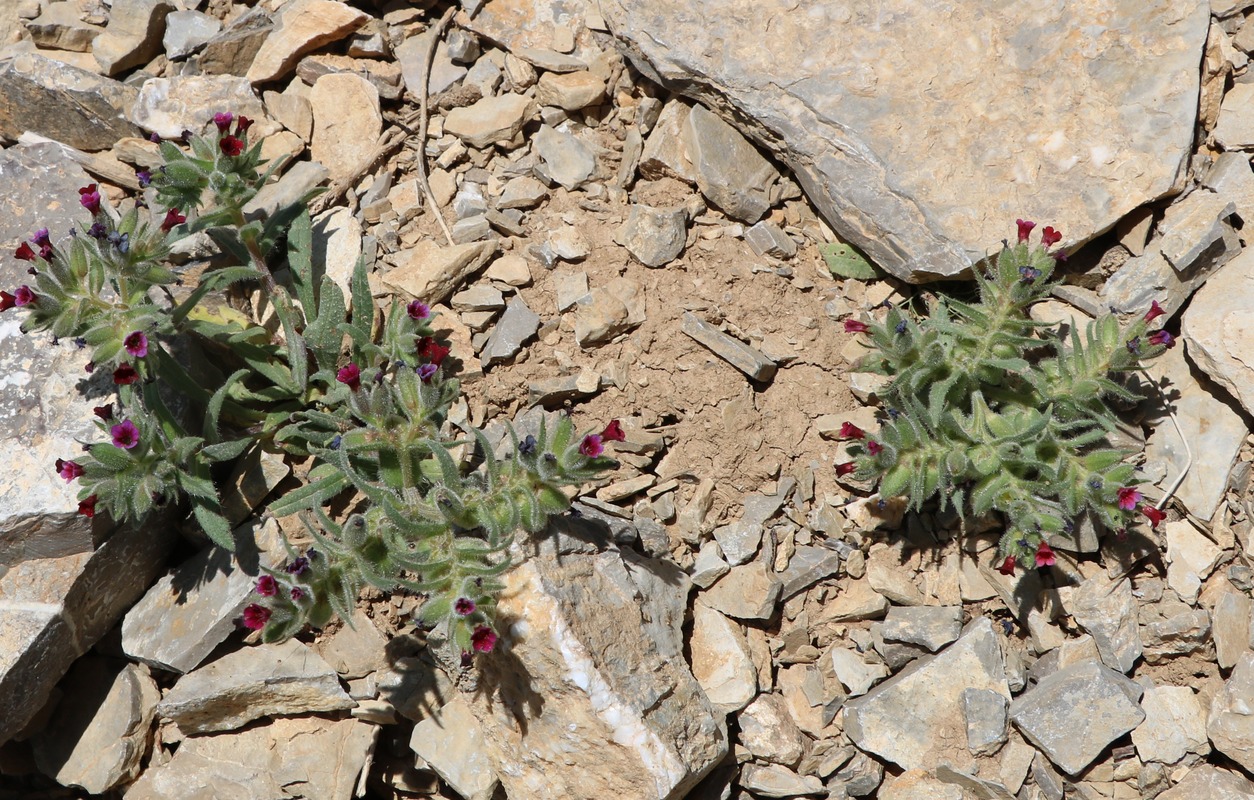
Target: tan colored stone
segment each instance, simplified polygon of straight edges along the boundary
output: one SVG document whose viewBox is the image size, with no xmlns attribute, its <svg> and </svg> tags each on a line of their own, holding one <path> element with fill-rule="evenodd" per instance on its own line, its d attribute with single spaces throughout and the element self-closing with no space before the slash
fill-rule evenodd
<svg viewBox="0 0 1254 800">
<path fill-rule="evenodd" d="M 469 146 L 482 149 L 489 146 L 494 142 L 509 142 L 520 132 L 523 125 L 534 113 L 535 105 L 530 98 L 516 94 L 508 93 L 495 97 L 483 98 L 470 106 L 455 108 L 445 118 L 444 127 L 446 132 L 458 136 Z"/>
<path fill-rule="evenodd" d="M 696 602 L 693 608 L 693 632 L 690 644 L 693 674 L 711 702 L 722 714 L 738 711 L 751 701 L 757 692 L 756 671 L 745 639 L 738 624 L 701 602 Z"/>
<path fill-rule="evenodd" d="M 347 73 L 323 75 L 312 87 L 310 95 L 313 117 L 313 128 L 311 142 L 311 156 L 329 169 L 333 180 L 353 177 L 371 155 L 382 130 L 382 119 L 377 89 L 368 81 L 355 74 Z"/>
<path fill-rule="evenodd" d="M 541 105 L 559 107 L 567 111 L 577 111 L 600 102 L 605 98 L 605 82 L 588 71 L 579 71 L 562 74 L 547 72 L 540 77 L 536 87 L 535 100 Z"/>
<path fill-rule="evenodd" d="M 496 240 L 444 247 L 430 240 L 422 240 L 405 253 L 405 263 L 382 275 L 384 283 L 404 292 L 410 297 L 431 304 L 443 302 L 464 283 L 466 279 L 484 265 L 496 250 Z"/>
<path fill-rule="evenodd" d="M 282 7 L 278 15 L 276 27 L 265 40 L 248 70 L 246 77 L 254 84 L 262 83 L 285 76 L 293 70 L 302 55 L 321 46 L 346 37 L 370 20 L 367 14 L 335 0 L 294 0 Z"/>
</svg>

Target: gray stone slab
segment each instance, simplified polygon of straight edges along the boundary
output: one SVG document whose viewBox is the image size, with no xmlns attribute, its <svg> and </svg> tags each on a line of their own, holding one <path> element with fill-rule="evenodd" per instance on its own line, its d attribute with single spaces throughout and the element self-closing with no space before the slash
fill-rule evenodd
<svg viewBox="0 0 1254 800">
<path fill-rule="evenodd" d="M 776 364 L 759 351 L 726 334 L 689 312 L 684 312 L 681 331 L 704 346 L 755 381 L 769 381 L 775 376 Z"/>
<path fill-rule="evenodd" d="M 0 61 L 0 136 L 15 140 L 27 130 L 86 151 L 106 150 L 121 138 L 139 135 L 139 130 L 127 118 L 139 90 L 108 78 L 35 53 L 22 53 Z"/>
<path fill-rule="evenodd" d="M 540 317 L 530 310 L 521 297 L 515 297 L 510 301 L 479 356 L 482 366 L 486 368 L 511 360 L 522 348 L 523 344 L 535 336 L 540 326 Z"/>
</svg>

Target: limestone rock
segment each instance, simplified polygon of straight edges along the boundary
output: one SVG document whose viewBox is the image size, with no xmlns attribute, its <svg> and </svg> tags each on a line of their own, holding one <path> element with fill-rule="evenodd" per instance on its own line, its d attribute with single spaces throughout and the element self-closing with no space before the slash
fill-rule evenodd
<svg viewBox="0 0 1254 800">
<path fill-rule="evenodd" d="M 573 112 L 601 102 L 605 97 L 605 81 L 588 71 L 577 71 L 563 74 L 548 72 L 540 76 L 536 88 L 535 101 L 541 105 L 554 106 Z"/>
<path fill-rule="evenodd" d="M 789 560 L 787 567 L 778 575 L 782 583 L 781 599 L 785 600 L 802 591 L 814 584 L 837 573 L 841 562 L 839 553 L 826 547 L 818 547 L 806 545 L 798 545 Z"/>
<path fill-rule="evenodd" d="M 648 77 L 734 117 L 756 141 L 773 146 L 835 232 L 893 275 L 915 283 L 960 274 L 1009 234 L 1016 215 L 1050 223 L 1064 232 L 1064 247 L 1089 240 L 1135 208 L 1179 189 L 1190 154 L 1209 10 L 1206 3 L 1182 5 L 1166 0 L 1069 5 L 1047 12 L 1021 5 L 989 18 L 984 7 L 944 7 L 919 0 L 882 12 L 856 2 L 832 2 L 798 15 L 786 3 L 754 5 L 750 14 L 738 0 L 704 3 L 701 14 L 688 14 L 669 0 L 603 0 L 599 10 L 625 53 Z M 1050 134 L 1022 127 L 1061 85 L 1073 102 L 1051 114 Z M 976 29 L 984 31 L 983 46 L 957 51 L 952 45 Z M 1069 48 L 1051 46 L 1064 31 L 1075 39 Z M 1144 97 L 1155 97 L 1153 119 L 1143 114 Z M 839 65 L 813 54 L 844 53 Z M 1151 165 L 1130 178 L 1127 163 Z"/>
<path fill-rule="evenodd" d="M 524 50 L 553 47 L 556 29 L 560 27 L 579 32 L 573 43 L 579 48 L 590 43 L 589 22 L 595 10 L 595 4 L 555 4 L 547 0 L 514 0 L 508 3 L 481 3 L 477 1 L 465 4 L 466 12 L 457 16 L 458 24 L 500 45 L 512 53 Z"/>
<path fill-rule="evenodd" d="M 731 713 L 739 710 L 749 703 L 757 693 L 757 673 L 745 639 L 738 624 L 698 600 L 693 606 L 693 631 L 690 643 L 693 674 L 714 707 L 721 713 Z"/>
<path fill-rule="evenodd" d="M 422 90 L 422 83 L 425 77 L 425 57 L 432 30 L 429 29 L 421 34 L 407 38 L 395 48 L 395 56 L 401 68 L 403 80 L 410 98 L 418 98 Z M 454 64 L 450 57 L 447 39 L 438 42 L 427 85 L 430 96 L 435 96 L 446 90 L 467 75 L 466 67 Z"/>
<path fill-rule="evenodd" d="M 685 334 L 712 351 L 754 381 L 770 381 L 774 376 L 777 369 L 776 363 L 756 349 L 722 332 L 690 312 L 684 312 L 681 329 Z"/>
<path fill-rule="evenodd" d="M 346 299 L 351 297 L 351 283 L 352 275 L 363 249 L 362 240 L 363 230 L 355 215 L 348 208 L 334 208 L 314 218 L 312 228 L 312 246 L 314 263 L 326 264 L 326 273 L 342 291 Z"/>
<path fill-rule="evenodd" d="M 243 648 L 184 675 L 158 704 L 158 713 L 176 723 L 184 734 L 199 734 L 236 729 L 260 717 L 330 711 L 351 708 L 355 703 L 340 687 L 337 674 L 326 662 L 301 642 L 292 639 L 282 643 Z"/>
<path fill-rule="evenodd" d="M 509 142 L 519 134 L 523 125 L 533 116 L 535 106 L 530 98 L 518 94 L 508 93 L 499 96 L 484 98 L 467 107 L 455 108 L 449 112 L 444 121 L 444 130 L 459 137 L 469 146 L 480 149 L 489 147 L 494 142 Z"/>
<path fill-rule="evenodd" d="M 382 130 L 382 120 L 377 89 L 366 79 L 351 73 L 327 74 L 317 80 L 310 92 L 313 120 L 311 151 L 312 157 L 327 166 L 334 180 L 352 177 L 371 155 Z"/>
<path fill-rule="evenodd" d="M 1085 581 L 1074 593 L 1068 610 L 1082 628 L 1091 635 L 1105 665 L 1125 674 L 1129 673 L 1142 651 L 1136 604 L 1130 583 L 1126 578 L 1112 582 L 1099 573 Z"/>
<path fill-rule="evenodd" d="M 200 133 L 212 123 L 214 114 L 226 109 L 254 120 L 254 126 L 249 131 L 250 141 L 256 142 L 258 136 L 266 136 L 279 130 L 279 126 L 268 118 L 263 105 L 254 94 L 249 83 L 245 79 L 225 76 L 181 76 L 172 78 L 153 78 L 145 81 L 133 107 L 132 118 L 139 126 L 166 139 L 178 138 L 185 129 Z"/>
<path fill-rule="evenodd" d="M 540 317 L 533 312 L 519 296 L 510 301 L 480 354 L 481 363 L 485 369 L 500 363 L 508 362 L 516 356 L 526 342 L 535 336 L 540 326 Z"/>
<path fill-rule="evenodd" d="M 274 20 L 262 7 L 256 7 L 240 15 L 222 31 L 205 44 L 201 52 L 194 59 L 203 74 L 245 76 L 261 48 L 274 28 Z"/>
<path fill-rule="evenodd" d="M 516 620 L 499 646 L 507 656 L 482 659 L 482 690 L 472 705 L 483 727 L 486 747 L 509 797 L 608 798 L 679 798 L 722 759 L 728 748 L 722 716 L 711 706 L 684 661 L 682 627 L 689 587 L 685 575 L 671 564 L 646 560 L 628 551 L 603 550 L 592 540 L 572 536 L 560 559 L 553 550 L 551 537 L 540 536 L 542 553 L 522 560 L 506 577 L 499 608 L 500 618 Z"/>
<path fill-rule="evenodd" d="M 881 663 L 869 663 L 854 651 L 848 648 L 835 647 L 831 649 L 828 655 L 832 673 L 846 689 L 850 698 L 866 694 L 872 686 L 887 677 L 889 673 L 888 667 Z"/>
<path fill-rule="evenodd" d="M 321 800 L 350 800 L 379 728 L 354 719 L 333 721 L 315 717 L 277 719 L 268 724 L 251 726 L 241 731 L 183 739 L 173 757 L 164 764 L 150 766 L 126 792 L 126 800 L 168 800 L 172 798 L 230 798 L 234 800 L 280 800 L 317 797 Z"/>
<path fill-rule="evenodd" d="M 1166 529 L 1168 571 L 1167 580 L 1168 584 L 1184 602 L 1191 604 L 1196 602 L 1202 581 L 1206 579 L 1222 554 L 1220 548 L 1204 535 L 1196 530 L 1188 521 L 1167 522 Z"/>
<path fill-rule="evenodd" d="M 1254 696 L 1254 652 L 1246 652 L 1241 655 L 1222 690 L 1216 694 L 1211 704 L 1207 731 L 1210 741 L 1216 749 L 1248 771 L 1254 769 L 1254 716 L 1250 712 L 1250 698 Z"/>
<path fill-rule="evenodd" d="M 797 245 L 779 226 L 769 221 L 763 220 L 749 227 L 745 232 L 745 239 L 757 255 L 785 259 L 793 257 L 797 251 Z"/>
<path fill-rule="evenodd" d="M 1144 688 L 1095 660 L 1074 664 L 1049 675 L 1010 704 L 1010 718 L 1026 738 L 1067 774 L 1075 775 L 1093 762 L 1112 741 L 1137 727 L 1146 718 L 1138 703 Z"/>
<path fill-rule="evenodd" d="M 82 11 L 77 3 L 70 0 L 60 0 L 47 4 L 37 18 L 25 23 L 32 39 L 38 47 L 79 52 L 89 52 L 93 42 L 105 29 L 101 26 L 84 21 Z"/>
<path fill-rule="evenodd" d="M 773 616 L 782 585 L 760 559 L 746 564 L 734 567 L 702 595 L 703 602 L 731 617 L 744 620 L 768 620 Z"/>
<path fill-rule="evenodd" d="M 541 182 L 531 176 L 520 176 L 509 180 L 505 185 L 500 196 L 495 204 L 498 209 L 528 209 L 536 207 L 548 197 L 548 190 Z"/>
<path fill-rule="evenodd" d="M 777 694 L 765 693 L 760 695 L 737 715 L 740 728 L 739 742 L 757 759 L 786 766 L 795 766 L 802 757 L 805 747 L 805 738 L 790 716 L 783 698 Z"/>
<path fill-rule="evenodd" d="M 302 55 L 331 42 L 344 38 L 365 24 L 369 18 L 365 13 L 335 0 L 294 0 L 282 6 L 277 16 L 275 28 L 266 38 L 248 68 L 246 76 L 253 84 L 263 83 L 283 77 L 291 72 Z"/>
<path fill-rule="evenodd" d="M 841 592 L 834 600 L 830 600 L 823 608 L 823 617 L 826 621 L 841 622 L 880 618 L 886 613 L 889 607 L 889 600 L 874 590 L 865 578 L 841 582 Z"/>
<path fill-rule="evenodd" d="M 321 636 L 313 646 L 314 651 L 333 668 L 338 675 L 345 678 L 358 678 L 385 668 L 389 662 L 387 647 L 388 641 L 364 612 L 357 608 L 350 620 L 329 636 Z"/>
<path fill-rule="evenodd" d="M 800 775 L 782 766 L 774 764 L 761 765 L 757 764 L 746 764 L 737 782 L 755 796 L 771 798 L 796 798 L 813 795 L 821 795 L 827 793 L 824 785 L 820 779 L 814 776 Z"/>
<path fill-rule="evenodd" d="M 166 28 L 162 41 L 166 56 L 172 60 L 184 58 L 199 49 L 220 32 L 222 26 L 220 21 L 213 17 L 196 11 L 175 11 L 166 18 Z"/>
<path fill-rule="evenodd" d="M 65 786 L 78 786 L 93 794 L 100 794 L 136 776 L 146 751 L 155 707 L 161 696 L 160 690 L 149 675 L 136 665 L 98 657 L 86 657 L 76 662 L 64 680 L 65 692 L 44 729 L 33 741 L 35 759 L 41 770 Z"/>
<path fill-rule="evenodd" d="M 1238 773 L 1218 768 L 1208 764 L 1202 764 L 1193 768 L 1177 785 L 1158 795 L 1156 800 L 1198 800 L 1203 797 L 1209 800 L 1245 800 L 1254 795 L 1254 783 Z"/>
<path fill-rule="evenodd" d="M 633 204 L 623 225 L 615 234 L 615 240 L 629 251 L 638 260 L 647 267 L 661 267 L 678 257 L 685 247 L 687 231 L 687 214 L 681 209 L 658 209 L 640 204 Z"/>
<path fill-rule="evenodd" d="M 496 241 L 489 241 L 444 247 L 431 240 L 422 240 L 404 254 L 405 261 L 382 276 L 383 282 L 403 291 L 410 297 L 431 304 L 443 302 L 491 258 L 497 247 Z"/>
<path fill-rule="evenodd" d="M 532 138 L 533 146 L 543 162 L 535 168 L 540 176 L 571 191 L 580 187 L 591 178 L 596 168 L 596 160 L 591 150 L 582 142 L 570 133 L 545 125 Z"/>
<path fill-rule="evenodd" d="M 246 216 L 263 209 L 269 216 L 278 209 L 296 202 L 311 190 L 327 180 L 329 173 L 326 167 L 315 161 L 300 161 L 287 170 L 278 181 L 266 184 L 243 208 Z"/>
<path fill-rule="evenodd" d="M 1254 298 L 1254 250 L 1248 249 L 1225 266 L 1197 292 L 1183 318 L 1181 336 L 1185 341 L 1189 358 L 1212 379 L 1232 393 L 1248 414 L 1254 410 L 1254 368 L 1245 357 L 1254 333 L 1254 323 L 1246 312 Z"/>
<path fill-rule="evenodd" d="M 881 634 L 886 641 L 903 642 L 921 646 L 933 653 L 957 639 L 962 631 L 962 608 L 958 606 L 916 606 L 912 607 L 892 606 L 881 626 Z"/>
<path fill-rule="evenodd" d="M 914 769 L 908 770 L 897 776 L 888 777 L 881 786 L 877 795 L 878 800 L 966 800 L 966 796 L 960 787 L 945 783 L 934 777 L 931 771 Z"/>
<path fill-rule="evenodd" d="M 1247 433 L 1245 422 L 1240 413 L 1210 391 L 1192 372 L 1182 348 L 1174 348 L 1153 361 L 1147 370 L 1154 381 L 1169 380 L 1171 400 L 1179 425 L 1194 453 L 1207 453 L 1205 458 L 1195 458 L 1175 496 L 1197 517 L 1210 520 L 1224 497 L 1229 475 Z M 1145 472 L 1164 486 L 1170 485 L 1185 467 L 1187 460 L 1184 445 L 1173 423 L 1164 417 L 1147 442 Z"/>
<path fill-rule="evenodd" d="M 1205 609 L 1197 609 L 1193 611 L 1174 615 L 1164 620 L 1152 622 L 1143 626 L 1142 630 L 1144 658 L 1148 664 L 1158 664 L 1168 659 L 1206 650 L 1212 641 L 1209 615 Z"/>
<path fill-rule="evenodd" d="M 696 184 L 696 173 L 688 153 L 683 134 L 691 108 L 690 104 L 681 99 L 672 99 L 666 103 L 643 146 L 638 167 L 641 176 L 652 181 L 665 177 L 672 177 L 692 184 Z"/>
<path fill-rule="evenodd" d="M 962 693 L 965 689 L 989 689 L 1009 699 L 1002 649 L 989 619 L 981 617 L 969 623 L 958 640 L 935 656 L 921 658 L 916 666 L 893 677 L 862 697 L 849 701 L 844 708 L 845 733 L 860 749 L 878 755 L 906 769 L 930 769 L 940 763 L 967 764 L 972 759 L 967 751 L 966 720 L 963 712 Z M 962 681 L 951 680 L 953 675 L 963 675 Z"/>
<path fill-rule="evenodd" d="M 707 541 L 701 545 L 694 562 L 690 575 L 694 585 L 705 590 L 730 570 L 730 566 L 723 556 L 719 544 L 715 541 Z"/>
<path fill-rule="evenodd" d="M 733 218 L 746 223 L 756 223 L 770 207 L 769 190 L 779 176 L 777 171 L 737 130 L 701 105 L 691 108 L 683 134 L 687 152 L 693 164 L 698 187 L 704 196 Z"/>
<path fill-rule="evenodd" d="M 645 304 L 640 285 L 628 278 L 615 278 L 603 287 L 598 287 L 576 301 L 575 320 L 575 338 L 581 348 L 587 349 L 608 341 L 619 335 L 637 327 L 645 321 Z"/>
<path fill-rule="evenodd" d="M 86 151 L 107 150 L 116 140 L 139 133 L 127 117 L 137 94 L 137 89 L 36 53 L 20 53 L 7 59 L 0 59 L 0 136 L 14 140 L 27 130 Z"/>
<path fill-rule="evenodd" d="M 461 696 L 455 695 L 437 711 L 414 726 L 410 744 L 411 749 L 448 783 L 450 787 L 466 800 L 489 800 L 500 783 L 484 747 L 484 735 L 479 722 Z"/>
<path fill-rule="evenodd" d="M 1223 594 L 1215 605 L 1213 613 L 1212 627 L 1216 650 L 1217 662 L 1222 669 L 1230 669 L 1235 665 L 1241 654 L 1249 650 L 1251 643 L 1250 629 L 1251 615 L 1251 600 L 1245 594 L 1229 590 Z"/>
<path fill-rule="evenodd" d="M 93 42 L 92 52 L 104 73 L 111 76 L 130 68 L 146 63 L 161 52 L 163 35 L 167 16 L 175 8 L 166 0 L 114 0 L 105 32 Z"/>
<path fill-rule="evenodd" d="M 1251 104 L 1254 100 L 1254 86 L 1238 83 L 1225 93 L 1221 107 L 1218 122 L 1213 133 L 1216 142 L 1225 150 L 1237 150 L 1254 146 L 1254 116 L 1251 116 Z"/>
<path fill-rule="evenodd" d="M 1205 756 L 1210 750 L 1206 729 L 1206 713 L 1201 701 L 1191 688 L 1186 686 L 1163 686 L 1146 689 L 1141 702 L 1146 718 L 1131 734 L 1139 759 L 1145 762 L 1154 761 L 1169 765 L 1177 763 L 1189 753 Z"/>
<path fill-rule="evenodd" d="M 972 753 L 978 755 L 992 755 L 1007 741 L 1007 717 L 1009 702 L 1008 698 L 998 692 L 986 689 L 966 689 L 962 696 L 964 715 L 966 722 L 967 746 Z"/>
</svg>

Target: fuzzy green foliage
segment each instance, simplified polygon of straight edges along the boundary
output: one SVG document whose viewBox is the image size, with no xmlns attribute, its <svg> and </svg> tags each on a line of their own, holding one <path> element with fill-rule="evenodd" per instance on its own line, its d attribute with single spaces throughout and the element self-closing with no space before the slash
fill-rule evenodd
<svg viewBox="0 0 1254 800">
<path fill-rule="evenodd" d="M 1044 538 L 1072 531 L 1082 514 L 1110 531 L 1127 528 L 1141 494 L 1134 489 L 1134 467 L 1124 461 L 1129 454 L 1110 446 L 1117 419 L 1111 402 L 1131 403 L 1139 399 L 1118 379 L 1164 351 L 1172 341 L 1165 332 L 1146 333 L 1154 312 L 1123 326 L 1112 313 L 1091 322 L 1082 334 L 1073 328 L 1067 342 L 1053 325 L 1030 320 L 1028 307 L 1050 294 L 1056 259 L 1042 247 L 1031 246 L 1022 232 L 1018 243 L 1003 249 L 987 276 L 977 271 L 978 302 L 938 297 L 920 316 L 893 306 L 883 322 L 865 326 L 873 350 L 859 368 L 893 378 L 880 397 L 891 414 L 874 440 L 854 429 L 845 433 L 859 439 L 849 449 L 855 460 L 846 468 L 857 479 L 878 481 L 880 496 L 905 496 L 913 510 L 934 498 L 965 517 L 1000 511 L 1006 522 L 998 553 L 1008 572 L 1015 563 L 1031 566 Z"/>
<path fill-rule="evenodd" d="M 292 560 L 257 585 L 265 603 L 249 605 L 243 621 L 270 641 L 291 637 L 307 624 L 322 626 L 336 613 L 347 620 L 363 585 L 389 591 L 404 587 L 428 595 L 421 617 L 464 652 L 491 649 L 496 601 L 515 531 L 540 532 L 551 516 L 569 510 L 565 488 L 596 478 L 616 464 L 602 455 L 602 440 L 622 439 L 616 423 L 599 434 L 577 435 L 569 418 L 515 445 L 509 457 L 499 460 L 477 428 L 450 438 L 446 418 L 461 389 L 442 364 L 449 351 L 435 340 L 430 311 L 422 302 L 394 303 L 377 316 L 363 260 L 355 264 L 348 298 L 314 258 L 308 197 L 271 215 L 250 219 L 243 210 L 269 175 L 261 173 L 260 142 L 248 146 L 246 123 L 230 135 L 230 115 L 219 115 L 218 132 L 191 138 L 189 153 L 167 141 L 160 147 L 167 164 L 152 180 L 158 199 L 172 207 L 160 224 L 137 208 L 118 218 L 87 189 L 82 203 L 93 212 L 93 224 L 35 257 L 29 247 L 19 256 L 36 263 L 23 329 L 77 339 L 90 349 L 95 370 L 111 370 L 118 392 L 118 405 L 96 409 L 103 441 L 91 444 L 76 462 L 57 462 L 64 478 L 81 480 L 82 513 L 106 511 L 117 520 L 141 518 L 159 504 L 186 501 L 197 523 L 217 546 L 235 547 L 218 484 L 241 454 L 258 449 L 313 461 L 306 484 L 270 502 L 268 513 L 277 516 L 301 513 L 315 546 L 300 556 L 289 543 Z M 233 264 L 206 271 L 194 288 L 180 287 L 177 275 L 164 265 L 174 239 L 204 229 Z M 237 313 L 208 313 L 203 304 L 211 293 L 235 284 L 259 285 L 278 319 L 279 335 Z M 192 342 L 206 356 L 194 368 L 184 364 L 176 344 Z M 476 452 L 482 462 L 467 470 L 452 453 Z M 341 518 L 327 510 L 333 503 L 352 511 Z"/>
</svg>

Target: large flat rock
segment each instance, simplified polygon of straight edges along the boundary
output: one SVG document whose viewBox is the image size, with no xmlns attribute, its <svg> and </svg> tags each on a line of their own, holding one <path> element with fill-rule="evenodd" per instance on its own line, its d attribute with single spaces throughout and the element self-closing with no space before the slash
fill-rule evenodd
<svg viewBox="0 0 1254 800">
<path fill-rule="evenodd" d="M 1093 237 L 1133 209 L 1179 189 L 1191 147 L 1210 6 L 1199 0 L 1086 0 L 1048 8 L 1015 2 L 941 4 L 915 0 L 868 4 L 854 0 L 826 0 L 799 8 L 783 0 L 600 0 L 600 11 L 627 56 L 648 76 L 714 109 L 787 163 L 833 229 L 894 275 L 917 283 L 962 273 L 1012 233 L 1016 216 L 1059 227 L 1068 249 Z"/>
<path fill-rule="evenodd" d="M 136 135 L 139 131 L 126 117 L 137 95 L 137 89 L 119 82 L 35 53 L 22 53 L 0 61 L 0 136 L 15 139 L 27 130 L 84 150 L 102 150 L 110 148 L 118 139 Z"/>
</svg>

